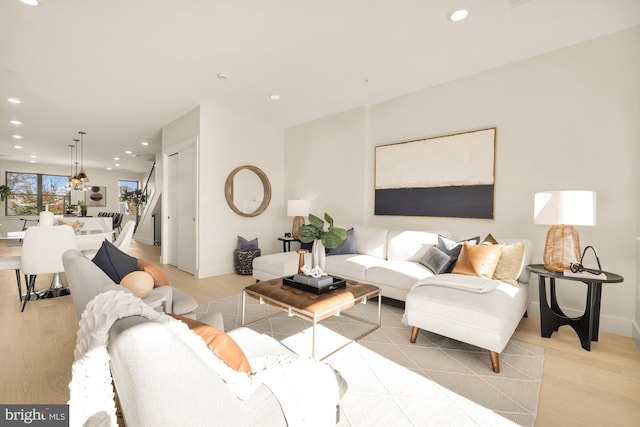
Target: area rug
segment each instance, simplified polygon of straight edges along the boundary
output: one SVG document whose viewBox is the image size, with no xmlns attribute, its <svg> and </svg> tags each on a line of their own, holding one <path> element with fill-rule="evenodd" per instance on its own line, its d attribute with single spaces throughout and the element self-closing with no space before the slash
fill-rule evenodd
<svg viewBox="0 0 640 427">
<path fill-rule="evenodd" d="M 501 374 L 492 373 L 488 351 L 421 330 L 415 345 L 409 342 L 410 328 L 401 323 L 403 311 L 400 307 L 382 303 L 382 326 L 356 343 L 352 343 L 325 359 L 346 378 L 349 388 L 341 404 L 341 426 L 387 425 L 386 420 L 395 425 L 490 425 L 515 423 L 524 426 L 533 426 L 536 417 L 544 360 L 544 348 L 512 339 L 500 356 Z M 248 297 L 244 321 L 252 322 L 276 313 L 281 315 L 256 322 L 248 327 L 274 337 L 298 354 L 309 355 L 311 351 L 311 323 L 294 316 L 290 317 L 285 313 Z M 328 354 L 371 327 L 342 314 L 322 321 L 317 331 L 317 352 L 321 355 Z M 196 311 L 200 314 L 218 311 L 223 314 L 226 331 L 241 325 L 241 293 L 223 299 L 200 304 Z M 347 313 L 375 321 L 377 317 L 377 302 L 371 301 L 349 309 Z"/>
</svg>

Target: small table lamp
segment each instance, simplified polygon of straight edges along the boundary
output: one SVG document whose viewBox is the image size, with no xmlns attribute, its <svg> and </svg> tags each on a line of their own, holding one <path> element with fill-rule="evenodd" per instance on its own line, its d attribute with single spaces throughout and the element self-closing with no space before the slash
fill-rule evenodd
<svg viewBox="0 0 640 427">
<path fill-rule="evenodd" d="M 308 215 L 310 211 L 310 202 L 305 200 L 288 200 L 287 207 L 287 216 L 294 217 L 292 225 L 292 236 L 295 240 L 299 238 L 299 233 L 298 229 L 300 226 L 305 224 L 304 220 L 304 216 Z"/>
<path fill-rule="evenodd" d="M 552 225 L 547 234 L 543 258 L 545 270 L 561 272 L 569 269 L 572 262 L 579 262 L 581 255 L 579 239 L 577 231 L 574 226 L 579 225 L 596 226 L 596 193 L 591 191 L 553 191 L 536 193 L 534 203 L 534 224 Z"/>
</svg>

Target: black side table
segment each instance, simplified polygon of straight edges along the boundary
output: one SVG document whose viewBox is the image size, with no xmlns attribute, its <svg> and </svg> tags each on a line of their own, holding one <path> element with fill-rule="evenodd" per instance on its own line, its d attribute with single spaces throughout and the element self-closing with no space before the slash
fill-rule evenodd
<svg viewBox="0 0 640 427">
<path fill-rule="evenodd" d="M 614 273 L 603 272 L 606 278 L 578 277 L 566 276 L 561 272 L 547 271 L 542 264 L 527 265 L 527 270 L 539 275 L 540 317 L 541 321 L 541 336 L 548 338 L 563 325 L 570 325 L 576 332 L 584 349 L 590 351 L 591 341 L 598 341 L 602 283 L 618 283 L 623 281 L 623 277 Z M 584 282 L 588 287 L 585 311 L 581 317 L 571 318 L 565 315 L 558 305 L 556 296 L 555 279 L 560 279 Z M 547 301 L 546 285 L 546 278 L 549 278 L 551 306 Z"/>
<path fill-rule="evenodd" d="M 289 252 L 290 248 L 291 242 L 301 242 L 299 241 L 301 240 L 290 237 L 278 237 L 278 240 L 283 242 L 283 252 Z"/>
</svg>

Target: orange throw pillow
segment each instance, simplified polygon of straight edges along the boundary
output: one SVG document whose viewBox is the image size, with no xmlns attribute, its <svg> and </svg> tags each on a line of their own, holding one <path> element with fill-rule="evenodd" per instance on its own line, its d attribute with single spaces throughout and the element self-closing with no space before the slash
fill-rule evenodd
<svg viewBox="0 0 640 427">
<path fill-rule="evenodd" d="M 210 350 L 229 367 L 237 371 L 251 374 L 252 372 L 249 362 L 242 350 L 232 338 L 224 332 L 214 327 L 183 316 L 172 314 L 167 314 L 170 316 L 185 323 L 190 329 L 202 338 Z"/>
<path fill-rule="evenodd" d="M 164 272 L 160 267 L 149 261 L 142 259 L 137 259 L 137 265 L 139 271 L 143 271 L 149 273 L 153 277 L 154 287 L 164 286 L 168 286 L 169 282 Z"/>
<path fill-rule="evenodd" d="M 478 245 L 465 241 L 460 255 L 451 273 L 482 277 L 491 279 L 497 266 L 503 250 L 504 244 L 492 245 Z"/>
</svg>

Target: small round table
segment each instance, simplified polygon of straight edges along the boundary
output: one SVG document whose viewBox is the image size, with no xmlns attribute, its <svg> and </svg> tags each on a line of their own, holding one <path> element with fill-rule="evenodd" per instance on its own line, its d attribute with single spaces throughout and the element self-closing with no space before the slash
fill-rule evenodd
<svg viewBox="0 0 640 427">
<path fill-rule="evenodd" d="M 618 283 L 623 281 L 623 277 L 614 273 L 602 272 L 604 277 L 591 276 L 585 277 L 566 276 L 561 272 L 556 272 L 545 269 L 543 264 L 533 264 L 527 266 L 527 270 L 539 275 L 540 317 L 541 321 L 541 336 L 548 338 L 563 325 L 570 325 L 576 332 L 584 349 L 590 351 L 591 341 L 598 341 L 599 323 L 602 283 Z M 571 318 L 565 315 L 558 305 L 555 288 L 555 279 L 560 279 L 584 282 L 588 287 L 585 311 L 581 317 Z M 550 285 L 550 306 L 547 301 L 546 288 L 546 281 L 548 277 Z"/>
</svg>

